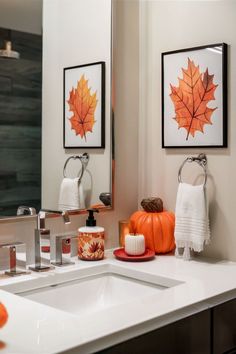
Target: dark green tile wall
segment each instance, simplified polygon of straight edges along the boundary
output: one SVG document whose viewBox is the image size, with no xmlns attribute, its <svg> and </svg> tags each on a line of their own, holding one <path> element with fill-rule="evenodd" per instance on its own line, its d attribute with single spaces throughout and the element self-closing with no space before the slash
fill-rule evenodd
<svg viewBox="0 0 236 354">
<path fill-rule="evenodd" d="M 16 31 L 11 31 L 12 48 L 20 53 L 20 60 L 0 58 L 0 216 L 15 215 L 18 205 L 26 205 L 33 206 L 38 210 L 40 209 L 41 199 L 41 112 L 42 100 L 41 96 L 42 80 L 42 36 Z M 7 32 L 4 28 L 0 28 L 0 46 L 2 49 Z"/>
</svg>

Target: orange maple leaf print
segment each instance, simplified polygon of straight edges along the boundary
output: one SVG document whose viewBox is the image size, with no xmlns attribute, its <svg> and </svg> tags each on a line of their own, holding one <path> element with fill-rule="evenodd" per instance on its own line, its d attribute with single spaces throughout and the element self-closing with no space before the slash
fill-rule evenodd
<svg viewBox="0 0 236 354">
<path fill-rule="evenodd" d="M 207 106 L 211 100 L 215 100 L 214 93 L 217 87 L 213 82 L 214 75 L 210 75 L 207 68 L 205 72 L 201 73 L 198 66 L 195 66 L 194 61 L 191 61 L 188 57 L 188 68 L 186 69 L 182 68 L 183 78 L 178 78 L 179 82 L 178 88 L 170 84 L 171 92 L 170 96 L 175 108 L 175 112 L 176 116 L 174 118 L 178 124 L 178 129 L 183 128 L 187 130 L 186 140 L 188 140 L 190 133 L 193 138 L 196 131 L 205 132 L 203 131 L 205 123 L 212 125 L 211 117 L 213 113 L 218 107 L 212 108 Z"/>
<path fill-rule="evenodd" d="M 96 92 L 92 94 L 90 92 L 91 88 L 88 87 L 88 82 L 85 78 L 83 74 L 77 84 L 77 88 L 72 87 L 72 89 L 69 93 L 69 98 L 67 101 L 69 105 L 69 111 L 73 112 L 73 116 L 69 118 L 71 125 L 71 129 L 75 131 L 76 135 L 80 135 L 80 137 L 86 139 L 86 134 L 93 131 L 93 127 L 96 122 L 94 116 L 98 100 L 97 101 Z"/>
</svg>

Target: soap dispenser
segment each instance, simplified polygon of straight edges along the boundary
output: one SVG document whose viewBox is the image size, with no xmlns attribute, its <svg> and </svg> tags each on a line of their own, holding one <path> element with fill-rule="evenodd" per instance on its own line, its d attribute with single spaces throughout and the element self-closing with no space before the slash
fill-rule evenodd
<svg viewBox="0 0 236 354">
<path fill-rule="evenodd" d="M 100 260 L 104 258 L 104 228 L 96 225 L 96 221 L 94 217 L 94 212 L 99 212 L 99 209 L 88 209 L 89 216 L 86 221 L 86 226 L 78 228 L 78 257 L 83 260 L 90 260 L 88 261 L 96 260 Z"/>
</svg>

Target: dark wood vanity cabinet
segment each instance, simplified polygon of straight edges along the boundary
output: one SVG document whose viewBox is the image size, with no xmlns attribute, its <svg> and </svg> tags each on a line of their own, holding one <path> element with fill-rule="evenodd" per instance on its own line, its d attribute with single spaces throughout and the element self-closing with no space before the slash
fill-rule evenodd
<svg viewBox="0 0 236 354">
<path fill-rule="evenodd" d="M 213 336 L 212 344 L 213 348 L 212 353 L 215 354 L 229 353 L 230 354 L 236 353 L 236 300 L 233 300 L 226 302 L 213 308 L 212 317 L 212 338 Z"/>
<path fill-rule="evenodd" d="M 210 310 L 207 310 L 188 317 L 163 327 L 148 333 L 132 339 L 112 347 L 99 352 L 101 354 L 210 354 L 209 350 L 211 343 L 211 335 L 210 331 L 211 319 L 211 315 Z"/>
<path fill-rule="evenodd" d="M 129 340 L 99 352 L 99 354 L 236 354 L 236 300 L 232 300 L 178 321 L 153 331 Z"/>
</svg>

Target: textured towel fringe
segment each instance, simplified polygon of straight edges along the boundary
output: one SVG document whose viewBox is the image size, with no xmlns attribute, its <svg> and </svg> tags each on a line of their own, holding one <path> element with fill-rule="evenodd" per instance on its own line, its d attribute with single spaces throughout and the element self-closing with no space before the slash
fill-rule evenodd
<svg viewBox="0 0 236 354">
<path fill-rule="evenodd" d="M 185 247 L 184 249 L 183 258 L 185 260 L 190 260 L 191 256 L 190 258 L 190 248 L 189 247 Z"/>
<path fill-rule="evenodd" d="M 191 258 L 190 250 L 192 250 L 195 252 L 202 252 L 204 247 L 204 245 L 206 245 L 210 243 L 210 240 L 206 240 L 203 242 L 198 243 L 189 241 L 185 241 L 181 240 L 176 242 L 175 256 L 178 258 L 182 258 L 185 260 L 190 260 Z M 179 252 L 179 248 L 182 249 L 184 249 L 182 257 Z"/>
</svg>

